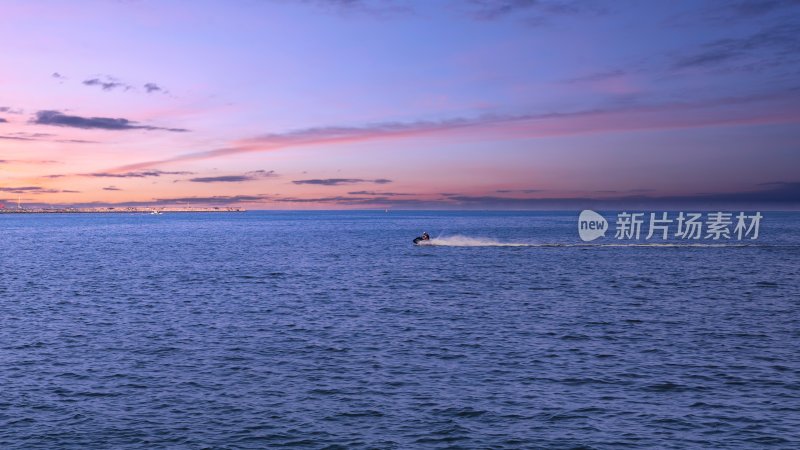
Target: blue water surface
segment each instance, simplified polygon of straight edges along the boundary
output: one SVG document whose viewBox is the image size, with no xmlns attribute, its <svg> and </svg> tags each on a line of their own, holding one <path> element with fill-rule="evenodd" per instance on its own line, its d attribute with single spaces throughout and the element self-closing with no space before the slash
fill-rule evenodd
<svg viewBox="0 0 800 450">
<path fill-rule="evenodd" d="M 612 233 L 589 246 L 578 245 L 576 212 L 273 212 L 169 214 L 2 215 L 0 228 L 0 449 L 156 449 L 365 448 L 562 449 L 800 448 L 800 213 L 764 213 L 759 239 L 744 246 L 615 246 Z M 410 240 L 426 230 L 439 242 L 469 245 L 412 246 Z"/>
</svg>

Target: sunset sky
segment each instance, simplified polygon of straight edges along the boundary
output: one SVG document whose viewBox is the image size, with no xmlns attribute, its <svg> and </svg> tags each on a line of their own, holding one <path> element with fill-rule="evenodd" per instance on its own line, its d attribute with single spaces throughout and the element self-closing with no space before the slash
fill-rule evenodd
<svg viewBox="0 0 800 450">
<path fill-rule="evenodd" d="M 0 201 L 9 207 L 19 199 L 26 205 L 236 205 L 254 209 L 419 208 L 515 209 L 572 207 L 587 204 L 737 204 L 795 208 L 800 202 L 800 4 L 794 0 L 625 1 L 469 0 L 391 1 L 347 0 L 179 1 L 0 1 Z"/>
</svg>

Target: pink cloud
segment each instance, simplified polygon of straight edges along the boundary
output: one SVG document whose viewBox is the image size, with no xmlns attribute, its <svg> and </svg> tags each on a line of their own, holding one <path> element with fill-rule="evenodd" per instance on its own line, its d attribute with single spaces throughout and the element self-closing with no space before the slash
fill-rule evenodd
<svg viewBox="0 0 800 450">
<path fill-rule="evenodd" d="M 183 154 L 168 158 L 148 161 L 117 167 L 114 171 L 138 170 L 172 163 L 204 160 L 244 153 L 277 151 L 303 147 L 340 145 L 372 141 L 406 139 L 414 137 L 430 137 L 459 134 L 469 137 L 499 139 L 515 139 L 603 132 L 620 132 L 650 129 L 667 129 L 775 123 L 791 123 L 800 121 L 800 104 L 787 96 L 772 95 L 770 96 L 721 98 L 707 101 L 666 103 L 657 105 L 629 106 L 564 113 L 498 116 L 489 115 L 477 118 L 462 118 L 432 121 L 378 123 L 355 127 L 318 127 L 276 134 L 268 134 L 234 142 L 229 146 L 212 150 Z"/>
</svg>

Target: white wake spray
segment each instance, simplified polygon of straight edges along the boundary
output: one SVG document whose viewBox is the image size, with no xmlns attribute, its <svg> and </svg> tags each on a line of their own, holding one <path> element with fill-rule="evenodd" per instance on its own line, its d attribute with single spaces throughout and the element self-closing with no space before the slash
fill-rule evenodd
<svg viewBox="0 0 800 450">
<path fill-rule="evenodd" d="M 470 247 L 596 247 L 702 247 L 706 248 L 729 247 L 751 247 L 760 245 L 748 243 L 701 243 L 679 242 L 619 242 L 597 243 L 531 243 L 505 242 L 490 238 L 464 236 L 462 235 L 454 235 L 452 236 L 431 238 L 429 241 L 422 241 L 417 245 L 429 246 Z"/>
<path fill-rule="evenodd" d="M 494 239 L 473 237 L 455 235 L 453 236 L 432 238 L 428 243 L 422 242 L 421 245 L 444 246 L 471 247 L 522 247 L 531 246 L 534 244 L 502 242 Z"/>
</svg>

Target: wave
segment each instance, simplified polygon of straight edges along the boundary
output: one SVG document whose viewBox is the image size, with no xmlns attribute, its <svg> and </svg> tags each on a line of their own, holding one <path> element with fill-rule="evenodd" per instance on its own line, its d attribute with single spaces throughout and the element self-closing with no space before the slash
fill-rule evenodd
<svg viewBox="0 0 800 450">
<path fill-rule="evenodd" d="M 702 243 L 678 242 L 672 243 L 668 242 L 636 243 L 628 243 L 624 242 L 614 243 L 531 243 L 509 242 L 502 241 L 490 238 L 473 237 L 458 235 L 453 236 L 432 238 L 429 242 L 422 242 L 418 245 L 429 246 L 474 247 L 587 247 L 591 248 L 604 247 L 670 247 L 693 248 L 715 248 L 738 247 L 764 247 L 771 246 L 766 244 L 746 243 Z"/>
</svg>

